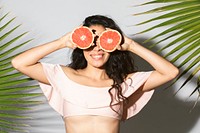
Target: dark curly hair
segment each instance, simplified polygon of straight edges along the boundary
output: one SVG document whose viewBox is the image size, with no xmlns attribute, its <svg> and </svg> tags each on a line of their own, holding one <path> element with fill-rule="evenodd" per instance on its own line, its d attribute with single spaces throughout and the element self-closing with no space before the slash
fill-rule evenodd
<svg viewBox="0 0 200 133">
<path fill-rule="evenodd" d="M 114 96 L 112 95 L 111 90 L 114 89 L 116 90 L 117 94 L 118 100 L 122 100 L 126 102 L 124 103 L 128 102 L 127 98 L 122 94 L 122 89 L 120 84 L 125 80 L 128 74 L 135 72 L 134 62 L 132 53 L 128 51 L 122 51 L 116 50 L 112 52 L 111 51 L 108 61 L 105 63 L 104 68 L 109 78 L 113 79 L 113 84 L 109 90 L 110 91 L 108 91 L 111 97 L 111 101 L 110 106 L 112 109 L 112 104 Z M 105 16 L 99 15 L 95 15 L 87 17 L 83 23 L 83 26 L 85 26 L 89 27 L 93 25 L 100 25 L 106 28 L 110 28 L 116 30 L 121 34 L 122 38 L 122 40 L 120 44 L 123 44 L 124 42 L 123 33 L 122 31 L 116 23 L 110 18 Z M 83 50 L 81 49 L 77 48 L 73 50 L 72 57 L 71 56 L 72 62 L 68 66 L 76 70 L 79 69 L 83 69 L 87 66 L 87 62 L 85 58 L 84 59 Z M 116 112 L 118 111 L 113 110 Z"/>
</svg>

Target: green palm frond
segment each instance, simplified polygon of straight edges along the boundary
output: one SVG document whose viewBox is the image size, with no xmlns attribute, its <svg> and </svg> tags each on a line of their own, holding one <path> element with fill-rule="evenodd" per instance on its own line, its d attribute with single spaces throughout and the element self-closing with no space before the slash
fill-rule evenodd
<svg viewBox="0 0 200 133">
<path fill-rule="evenodd" d="M 162 14 L 152 18 L 144 21 L 136 25 L 142 25 L 160 20 L 162 20 L 161 22 L 140 32 L 140 33 L 144 33 L 149 32 L 155 29 L 163 27 L 169 27 L 165 29 L 167 30 L 161 31 L 156 35 L 155 35 L 144 42 L 149 42 L 153 40 L 156 42 L 149 47 L 152 48 L 159 44 L 162 47 L 157 52 L 164 52 L 162 51 L 168 52 L 164 56 L 165 58 L 172 57 L 171 62 L 178 64 L 178 66 L 182 71 L 180 75 L 174 80 L 171 85 L 173 85 L 178 80 L 182 78 L 187 75 L 188 75 L 185 80 L 183 84 L 180 86 L 179 90 L 183 88 L 187 83 L 192 80 L 196 80 L 196 85 L 191 92 L 191 95 L 197 92 L 200 94 L 199 83 L 200 75 L 199 77 L 200 63 L 199 65 L 200 59 L 200 0 L 153 0 L 140 5 L 141 6 L 149 5 L 154 4 L 158 4 L 159 6 L 153 9 L 139 13 L 133 15 L 141 15 L 157 13 Z M 170 42 L 167 44 L 163 44 L 166 40 Z M 186 59 L 181 59 L 184 57 Z M 170 50 L 167 49 L 170 48 Z"/>
<path fill-rule="evenodd" d="M 10 62 L 13 57 L 20 53 L 18 49 L 30 42 L 32 39 L 23 41 L 22 37 L 24 37 L 27 33 L 28 32 L 21 33 L 15 36 L 16 37 L 11 37 L 13 33 L 17 34 L 17 29 L 22 25 L 12 26 L 11 26 L 14 21 L 15 21 L 15 17 L 11 19 L 6 22 L 5 18 L 8 18 L 9 13 L 6 14 L 0 17 L 0 35 L 1 33 L 0 40 L 0 128 L 1 126 L 0 131 L 2 133 L 15 132 L 23 133 L 21 132 L 28 132 L 27 130 L 23 130 L 23 127 L 28 127 L 27 123 L 20 122 L 20 120 L 26 120 L 32 118 L 23 114 L 26 112 L 26 115 L 28 111 L 33 110 L 33 106 L 41 103 L 41 101 L 31 100 L 32 99 L 42 95 L 39 93 L 31 93 L 31 91 L 37 88 L 38 88 L 38 86 L 31 83 L 33 80 L 25 76 L 17 71 L 12 67 L 11 62 Z"/>
</svg>

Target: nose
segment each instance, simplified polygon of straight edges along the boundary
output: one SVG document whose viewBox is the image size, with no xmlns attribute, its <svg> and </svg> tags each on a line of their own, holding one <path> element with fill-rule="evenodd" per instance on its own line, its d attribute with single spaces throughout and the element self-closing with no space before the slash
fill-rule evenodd
<svg viewBox="0 0 200 133">
<path fill-rule="evenodd" d="M 101 50 L 101 48 L 98 42 L 97 41 L 94 45 L 93 51 L 94 50 L 98 51 Z"/>
<path fill-rule="evenodd" d="M 98 40 L 99 36 L 95 36 L 94 39 L 93 44 L 94 42 L 94 49 L 96 50 L 100 50 L 101 48 L 100 49 L 99 41 Z"/>
</svg>

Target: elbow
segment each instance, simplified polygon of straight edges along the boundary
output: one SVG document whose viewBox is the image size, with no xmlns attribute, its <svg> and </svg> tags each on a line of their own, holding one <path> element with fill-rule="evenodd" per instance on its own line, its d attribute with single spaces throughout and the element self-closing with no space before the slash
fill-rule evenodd
<svg viewBox="0 0 200 133">
<path fill-rule="evenodd" d="M 170 71 L 170 75 L 169 75 L 171 80 L 177 77 L 179 73 L 179 69 L 176 67 L 175 67 L 171 70 Z"/>
<path fill-rule="evenodd" d="M 19 60 L 18 62 L 16 58 L 13 58 L 11 61 L 11 65 L 16 69 L 18 70 L 20 66 Z"/>
</svg>

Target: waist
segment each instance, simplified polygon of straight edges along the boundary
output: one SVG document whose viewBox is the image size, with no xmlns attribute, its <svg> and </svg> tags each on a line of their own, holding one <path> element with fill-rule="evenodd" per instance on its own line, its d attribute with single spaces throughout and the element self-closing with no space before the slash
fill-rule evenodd
<svg viewBox="0 0 200 133">
<path fill-rule="evenodd" d="M 85 115 L 83 116 L 73 116 L 64 118 L 66 129 L 67 133 L 118 133 L 119 131 L 119 126 L 120 122 L 119 120 L 114 118 L 101 116 L 89 115 Z"/>
</svg>

